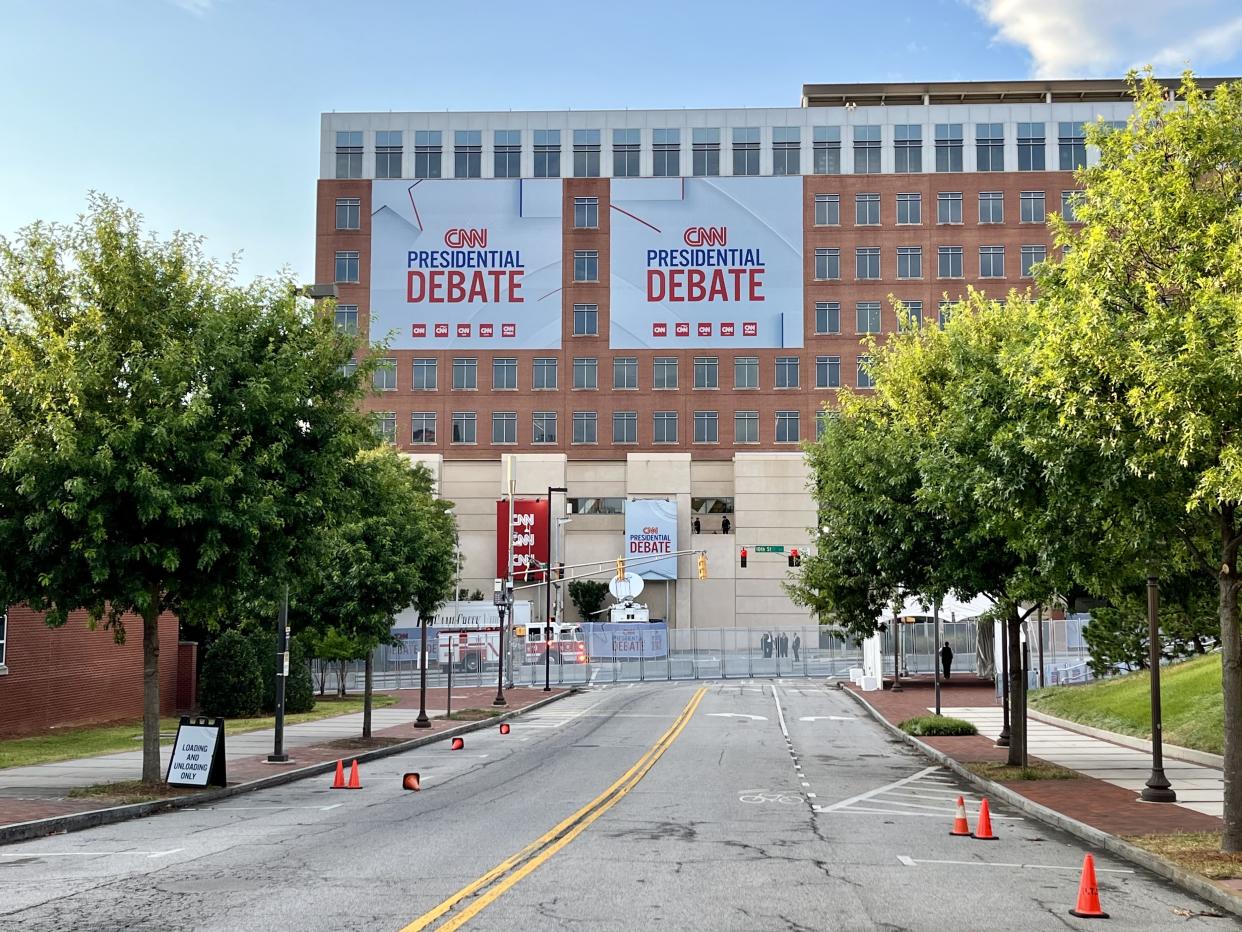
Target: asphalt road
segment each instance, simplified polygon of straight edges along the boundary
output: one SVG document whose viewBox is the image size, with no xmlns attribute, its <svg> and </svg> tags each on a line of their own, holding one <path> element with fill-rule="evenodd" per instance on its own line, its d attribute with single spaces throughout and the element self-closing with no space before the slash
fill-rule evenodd
<svg viewBox="0 0 1242 932">
<path fill-rule="evenodd" d="M 999 807 L 992 810 L 998 842 L 949 837 L 955 797 L 966 789 L 866 720 L 848 698 L 809 681 L 612 686 L 577 695 L 516 720 L 508 737 L 491 730 L 470 734 L 460 752 L 443 743 L 363 766 L 361 791 L 331 791 L 322 778 L 237 798 L 224 804 L 0 848 L 0 929 L 314 930 L 431 928 L 516 929 L 934 930 L 1084 928 L 1110 923 L 1072 918 L 1084 850 L 1078 842 Z M 1194 916 L 1212 908 L 1125 863 L 1098 857 L 1100 895 L 1116 929 L 1234 928 L 1233 919 Z M 399 786 L 404 771 L 419 771 L 423 789 L 415 794 Z"/>
</svg>

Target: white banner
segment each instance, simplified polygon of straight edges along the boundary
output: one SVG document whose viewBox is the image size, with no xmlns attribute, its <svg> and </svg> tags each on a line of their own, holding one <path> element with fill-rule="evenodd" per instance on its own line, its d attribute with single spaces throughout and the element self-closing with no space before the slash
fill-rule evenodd
<svg viewBox="0 0 1242 932">
<path fill-rule="evenodd" d="M 594 661 L 605 659 L 627 660 L 650 659 L 661 659 L 668 656 L 667 626 L 663 623 L 621 624 L 614 623 L 584 623 L 583 628 L 587 655 Z"/>
<path fill-rule="evenodd" d="M 627 572 L 635 572 L 644 579 L 659 579 L 668 580 L 677 578 L 677 557 L 672 555 L 677 550 L 677 511 L 675 502 L 661 499 L 631 499 L 626 503 L 624 552 L 627 560 Z M 662 554 L 670 555 L 662 559 L 651 559 Z"/>
</svg>

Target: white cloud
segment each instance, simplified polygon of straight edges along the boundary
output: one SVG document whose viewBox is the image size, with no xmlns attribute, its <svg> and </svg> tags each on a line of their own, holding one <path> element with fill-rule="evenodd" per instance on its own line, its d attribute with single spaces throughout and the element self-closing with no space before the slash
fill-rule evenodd
<svg viewBox="0 0 1242 932">
<path fill-rule="evenodd" d="M 1008 0 L 966 0 L 996 31 L 996 39 L 1023 47 L 1031 54 L 1034 75 L 1045 79 L 1083 76 L 1116 76 L 1128 68 L 1151 64 L 1161 73 L 1177 73 L 1189 65 L 1199 73 L 1242 52 L 1242 17 L 1236 0 L 1183 0 L 1172 4 L 1164 0 Z"/>
<path fill-rule="evenodd" d="M 168 0 L 174 5 L 196 16 L 202 16 L 209 12 L 215 5 L 215 0 Z"/>
</svg>

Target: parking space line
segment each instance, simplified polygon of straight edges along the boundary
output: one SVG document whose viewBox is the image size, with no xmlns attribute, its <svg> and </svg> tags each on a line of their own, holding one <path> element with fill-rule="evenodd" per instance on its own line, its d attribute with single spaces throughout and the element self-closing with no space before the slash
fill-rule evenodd
<svg viewBox="0 0 1242 932">
<path fill-rule="evenodd" d="M 993 867 L 1019 869 L 1081 871 L 1081 865 L 1053 865 L 1007 862 L 995 862 L 956 860 L 928 859 L 916 859 L 902 855 L 896 859 L 905 866 L 914 867 L 921 864 L 932 864 L 958 866 Z M 1096 867 L 1096 873 L 1135 874 L 1133 869 L 1112 869 Z"/>
</svg>

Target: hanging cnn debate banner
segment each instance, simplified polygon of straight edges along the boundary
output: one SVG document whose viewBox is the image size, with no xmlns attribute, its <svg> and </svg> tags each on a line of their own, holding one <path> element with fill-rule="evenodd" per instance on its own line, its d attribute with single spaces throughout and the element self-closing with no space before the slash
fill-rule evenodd
<svg viewBox="0 0 1242 932">
<path fill-rule="evenodd" d="M 392 349 L 557 349 L 561 344 L 562 195 L 560 179 L 428 179 L 412 181 L 379 180 L 372 182 L 370 306 L 370 340 L 389 340 Z"/>
<path fill-rule="evenodd" d="M 624 551 L 627 561 L 626 572 L 634 572 L 644 579 L 675 580 L 677 576 L 677 558 L 674 554 L 677 548 L 677 511 L 675 502 L 659 499 L 631 499 L 626 502 Z"/>
<path fill-rule="evenodd" d="M 544 579 L 539 564 L 546 565 L 549 559 L 549 504 L 547 499 L 514 499 L 512 520 L 509 514 L 509 501 L 500 498 L 497 502 L 497 577 L 510 578 L 508 568 L 510 535 L 512 539 L 512 579 L 519 581 L 536 581 Z"/>
<path fill-rule="evenodd" d="M 610 347 L 631 349 L 660 349 L 712 347 L 791 348 L 803 346 L 802 178 L 792 177 L 717 177 L 613 179 L 610 184 Z"/>
</svg>

